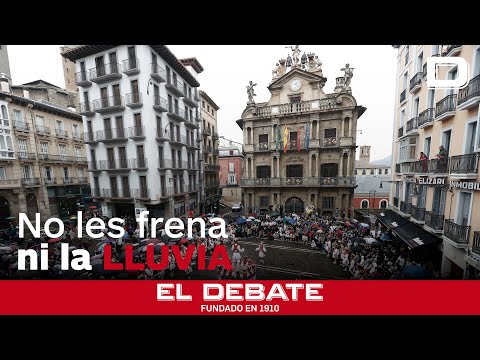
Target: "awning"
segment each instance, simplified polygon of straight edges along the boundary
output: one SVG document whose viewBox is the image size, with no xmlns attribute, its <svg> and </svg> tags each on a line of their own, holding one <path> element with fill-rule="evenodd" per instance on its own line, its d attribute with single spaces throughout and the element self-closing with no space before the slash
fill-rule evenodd
<svg viewBox="0 0 480 360">
<path fill-rule="evenodd" d="M 419 247 L 428 245 L 436 243 L 440 241 L 440 239 L 412 222 L 408 222 L 408 223 L 393 229 L 392 230 L 401 240 L 405 242 L 410 249 L 414 249 Z"/>
<path fill-rule="evenodd" d="M 389 229 L 394 229 L 405 224 L 410 223 L 410 221 L 392 210 L 386 210 L 384 211 L 383 211 L 377 215 L 377 219 L 385 226 Z"/>
</svg>

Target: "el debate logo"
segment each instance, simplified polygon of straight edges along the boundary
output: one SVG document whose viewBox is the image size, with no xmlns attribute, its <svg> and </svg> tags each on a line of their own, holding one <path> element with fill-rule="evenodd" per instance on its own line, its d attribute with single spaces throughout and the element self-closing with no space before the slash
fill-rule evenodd
<svg viewBox="0 0 480 360">
<path fill-rule="evenodd" d="M 467 61 L 461 57 L 427 57 L 427 87 L 434 89 L 461 89 L 467 86 L 469 75 L 469 69 Z M 451 79 L 444 79 L 442 80 L 437 78 L 437 70 L 441 67 L 447 67 L 452 68 L 456 67 L 456 77 Z M 449 76 L 453 76 L 454 73 L 449 72 Z"/>
</svg>

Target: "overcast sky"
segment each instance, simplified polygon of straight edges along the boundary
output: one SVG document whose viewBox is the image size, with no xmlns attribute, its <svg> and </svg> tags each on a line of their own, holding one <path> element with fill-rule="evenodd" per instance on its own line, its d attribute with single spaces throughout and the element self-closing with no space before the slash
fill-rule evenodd
<svg viewBox="0 0 480 360">
<path fill-rule="evenodd" d="M 358 127 L 363 132 L 357 136 L 357 145 L 371 145 L 372 161 L 391 155 L 394 106 L 396 62 L 397 51 L 390 46 L 341 45 L 299 45 L 302 53 L 316 52 L 322 62 L 323 74 L 328 80 L 323 91 L 330 93 L 334 90 L 336 77 L 344 75 L 340 70 L 347 62 L 355 69 L 351 84 L 352 92 L 359 105 L 365 106 L 367 110 L 359 120 Z M 255 86 L 256 102 L 268 101 L 270 97 L 267 87 L 271 81 L 272 71 L 278 59 L 286 57 L 292 51 L 283 45 L 167 45 L 178 58 L 196 57 L 205 69 L 198 78 L 202 88 L 220 107 L 218 114 L 218 124 L 219 134 L 235 141 L 242 142 L 242 132 L 235 122 L 239 118 L 246 105 L 247 100 L 246 87 L 250 79 L 259 85 Z M 8 50 L 13 83 L 20 84 L 40 79 L 65 88 L 59 45 L 9 45 Z"/>
</svg>

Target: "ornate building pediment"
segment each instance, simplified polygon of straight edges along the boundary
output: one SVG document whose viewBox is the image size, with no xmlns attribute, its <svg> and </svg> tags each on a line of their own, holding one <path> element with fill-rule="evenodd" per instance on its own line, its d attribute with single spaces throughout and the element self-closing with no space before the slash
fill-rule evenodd
<svg viewBox="0 0 480 360">
<path fill-rule="evenodd" d="M 278 79 L 276 80 L 268 86 L 268 90 L 277 90 L 282 89 L 283 86 L 289 83 L 292 79 L 296 77 L 300 79 L 305 80 L 309 82 L 319 82 L 321 85 L 321 89 L 326 84 L 327 78 L 302 70 L 298 68 L 294 68 Z"/>
</svg>

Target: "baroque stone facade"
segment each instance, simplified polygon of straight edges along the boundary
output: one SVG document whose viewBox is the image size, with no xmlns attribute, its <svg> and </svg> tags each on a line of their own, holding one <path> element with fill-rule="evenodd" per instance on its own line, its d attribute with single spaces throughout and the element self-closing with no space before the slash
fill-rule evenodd
<svg viewBox="0 0 480 360">
<path fill-rule="evenodd" d="M 335 211 L 344 209 L 346 215 L 352 206 L 353 193 L 355 186 L 355 178 L 354 174 L 357 122 L 358 117 L 362 115 L 366 108 L 358 105 L 351 93 L 351 88 L 337 86 L 333 94 L 326 94 L 323 89 L 327 80 L 320 70 L 308 71 L 297 66 L 273 81 L 268 87 L 272 97 L 268 102 L 256 103 L 249 101 L 238 124 L 243 130 L 244 142 L 245 164 L 241 182 L 246 209 L 263 213 L 304 213 L 309 206 L 326 215 L 333 215 Z"/>
</svg>

